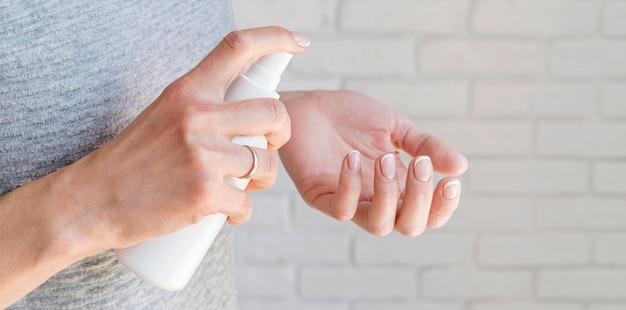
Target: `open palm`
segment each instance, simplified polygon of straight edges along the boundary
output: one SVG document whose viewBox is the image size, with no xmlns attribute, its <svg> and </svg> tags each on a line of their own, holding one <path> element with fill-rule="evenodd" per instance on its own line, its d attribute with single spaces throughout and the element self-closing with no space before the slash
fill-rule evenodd
<svg viewBox="0 0 626 310">
<path fill-rule="evenodd" d="M 453 148 L 437 138 L 418 129 L 411 120 L 381 102 L 360 93 L 351 91 L 313 91 L 309 92 L 285 92 L 280 99 L 285 102 L 292 122 L 292 138 L 279 152 L 283 164 L 303 198 L 311 206 L 339 220 L 352 220 L 367 231 L 377 235 L 384 235 L 395 229 L 406 235 L 413 236 L 418 235 L 427 227 L 439 227 L 447 221 L 458 204 L 461 184 L 454 178 L 443 178 L 435 188 L 432 176 L 433 170 L 448 176 L 460 175 L 468 168 L 464 157 Z M 415 158 L 406 168 L 399 157 L 400 149 Z"/>
</svg>

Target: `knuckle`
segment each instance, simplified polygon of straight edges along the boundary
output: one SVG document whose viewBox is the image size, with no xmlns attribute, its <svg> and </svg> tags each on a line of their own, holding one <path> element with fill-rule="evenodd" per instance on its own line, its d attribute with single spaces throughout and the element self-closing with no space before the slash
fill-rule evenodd
<svg viewBox="0 0 626 310">
<path fill-rule="evenodd" d="M 230 217 L 232 225 L 238 225 L 246 222 L 250 220 L 252 213 L 252 202 L 251 198 L 247 195 L 245 195 L 236 214 Z"/>
<path fill-rule="evenodd" d="M 291 42 L 293 39 L 292 33 L 287 29 L 283 27 L 276 25 L 270 25 L 265 27 L 270 30 L 271 30 L 271 32 L 278 36 L 280 36 L 284 43 L 285 42 Z"/>
<path fill-rule="evenodd" d="M 416 193 L 415 202 L 418 206 L 421 206 L 430 207 L 430 206 L 432 202 L 432 192 L 428 191 L 418 191 L 420 192 Z"/>
<path fill-rule="evenodd" d="M 431 134 L 427 133 L 424 133 L 424 138 L 423 138 L 421 143 L 418 145 L 416 151 L 415 149 L 415 154 L 428 154 L 427 149 L 428 148 L 436 144 L 432 141 L 436 140 L 436 137 Z"/>
<path fill-rule="evenodd" d="M 271 98 L 266 98 L 264 103 L 267 107 L 267 109 L 270 118 L 274 120 L 276 124 L 280 124 L 281 125 L 288 120 L 289 116 L 285 106 L 282 102 L 277 99 Z"/>
<path fill-rule="evenodd" d="M 215 175 L 211 175 L 205 179 L 201 182 L 201 191 L 199 197 L 203 202 L 210 201 L 215 201 L 214 197 L 218 196 L 220 194 L 219 185 L 223 182 Z M 216 209 L 210 214 L 217 213 Z"/>
<path fill-rule="evenodd" d="M 173 82 L 165 87 L 163 94 L 170 102 L 176 103 L 193 102 L 197 102 L 199 99 L 197 95 L 198 93 L 194 83 L 190 79 L 183 77 Z"/>
<path fill-rule="evenodd" d="M 277 177 L 278 171 L 278 160 L 274 154 L 269 155 L 269 160 L 268 160 L 266 165 L 267 165 L 266 169 L 268 178 L 270 179 L 274 179 Z"/>
<path fill-rule="evenodd" d="M 254 179 L 250 182 L 253 182 L 257 189 L 266 189 L 271 187 L 275 184 L 276 178 L 274 177 L 270 177 L 268 178 Z"/>
<path fill-rule="evenodd" d="M 169 106 L 167 113 L 164 116 L 168 125 L 163 127 L 167 131 L 173 132 L 178 139 L 183 143 L 187 145 L 193 145 L 203 125 L 199 119 L 201 112 L 204 117 L 211 117 L 212 113 L 206 111 L 194 96 L 192 92 L 185 90 L 185 86 L 176 83 L 167 87 L 163 94 L 166 96 L 166 101 Z M 215 122 L 209 122 L 210 125 Z"/>
<path fill-rule="evenodd" d="M 196 176 L 197 180 L 190 185 L 187 191 L 189 196 L 188 201 L 189 205 L 193 207 L 194 212 L 200 213 L 202 216 L 206 216 L 214 214 L 218 212 L 212 201 L 216 201 L 215 197 L 219 194 L 218 187 L 218 183 L 215 177 L 205 176 Z"/>
<path fill-rule="evenodd" d="M 190 156 L 201 157 L 202 153 L 201 146 L 210 136 L 211 138 L 220 133 L 220 124 L 219 119 L 221 115 L 219 108 L 208 108 L 200 104 L 182 104 L 174 111 L 167 116 L 173 122 L 164 130 L 173 130 L 178 142 L 185 146 L 185 151 L 190 152 Z"/>
<path fill-rule="evenodd" d="M 232 53 L 237 54 L 242 53 L 249 49 L 251 43 L 250 42 L 248 36 L 246 36 L 245 32 L 240 30 L 236 30 L 229 33 L 225 36 L 223 41 L 226 45 L 231 51 Z"/>
<path fill-rule="evenodd" d="M 277 25 L 270 25 L 265 27 L 268 29 L 271 29 L 273 32 L 278 33 L 289 33 L 287 29 Z"/>
<path fill-rule="evenodd" d="M 196 163 L 195 159 L 199 157 L 199 149 L 195 148 L 197 137 L 198 139 L 198 131 L 196 128 L 196 122 L 194 114 L 188 109 L 184 109 L 184 111 L 181 111 L 179 115 L 177 115 L 177 119 L 173 129 L 179 141 L 181 141 L 185 150 L 187 156 L 188 156 L 191 163 Z"/>
<path fill-rule="evenodd" d="M 185 83 L 180 80 L 176 80 L 165 87 L 163 93 L 169 97 L 177 97 L 185 93 L 186 93 L 187 86 L 186 83 Z"/>
<path fill-rule="evenodd" d="M 243 212 L 241 216 L 242 220 L 242 223 L 249 221 L 251 217 L 252 213 L 252 203 L 249 197 L 247 197 L 243 206 Z"/>
</svg>

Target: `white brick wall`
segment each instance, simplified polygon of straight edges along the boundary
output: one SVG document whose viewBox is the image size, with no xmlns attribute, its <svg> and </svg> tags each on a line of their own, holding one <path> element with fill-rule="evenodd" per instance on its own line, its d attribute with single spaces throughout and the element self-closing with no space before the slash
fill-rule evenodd
<svg viewBox="0 0 626 310">
<path fill-rule="evenodd" d="M 346 88 L 362 91 L 385 102 L 415 120 L 419 126 L 446 139 L 469 156 L 470 170 L 463 178 L 464 190 L 461 205 L 447 226 L 410 240 L 395 233 L 385 237 L 372 237 L 349 222 L 337 222 L 304 205 L 283 170 L 276 185 L 268 191 L 253 194 L 255 208 L 251 221 L 236 229 L 239 292 L 242 309 L 280 310 L 293 309 L 368 310 L 378 309 L 475 310 L 626 310 L 626 0 L 233 0 L 238 28 L 277 24 L 308 34 L 313 42 L 305 53 L 294 58 L 281 84 L 281 89 Z"/>
<path fill-rule="evenodd" d="M 605 18 L 603 22 L 603 29 L 605 34 L 612 35 L 622 35 L 626 34 L 626 4 L 622 1 L 609 1 L 605 7 Z"/>
<path fill-rule="evenodd" d="M 537 151 L 540 155 L 585 157 L 596 158 L 622 158 L 626 157 L 626 122 L 574 122 L 570 121 L 564 122 L 556 122 L 548 121 L 539 123 L 537 135 Z"/>
<path fill-rule="evenodd" d="M 549 299 L 563 299 L 583 301 L 590 301 L 615 300 L 626 301 L 624 294 L 626 291 L 626 271 L 618 268 L 597 268 L 565 269 L 561 268 L 552 270 L 539 270 L 537 276 L 537 295 L 542 298 Z"/>
<path fill-rule="evenodd" d="M 422 73 L 427 76 L 457 76 L 462 77 L 471 76 L 486 77 L 501 76 L 524 77 L 542 75 L 545 69 L 542 45 L 534 41 L 522 40 L 475 40 L 468 38 L 460 39 L 440 39 L 429 40 L 420 44 L 419 57 L 419 65 Z"/>
<path fill-rule="evenodd" d="M 626 209 L 623 198 L 599 198 L 577 197 L 570 197 L 566 198 L 554 198 L 536 199 L 535 219 L 536 227 L 542 230 L 555 229 L 568 231 L 611 230 L 622 230 L 626 229 L 626 222 L 622 219 L 626 218 Z"/>
<path fill-rule="evenodd" d="M 548 233 L 532 234 L 528 233 L 500 234 L 495 234 L 485 233 L 480 240 L 478 246 L 478 254 L 477 261 L 481 266 L 490 267 L 521 267 L 544 266 L 579 266 L 589 262 L 591 257 L 591 237 L 584 233 Z"/>
<path fill-rule="evenodd" d="M 472 155 L 477 156 L 482 155 L 487 156 L 528 155 L 532 149 L 532 134 L 533 136 L 532 124 L 524 121 L 506 120 L 473 121 L 459 120 L 449 120 L 447 121 L 426 121 L 420 122 L 420 126 L 424 129 L 447 139 L 447 142 L 464 151 L 465 155 L 469 156 Z M 497 131 L 500 135 L 492 135 Z"/>
<path fill-rule="evenodd" d="M 461 265 L 449 268 L 445 268 L 428 269 L 424 270 L 421 279 L 423 283 L 422 292 L 422 296 L 426 299 L 437 299 L 455 301 L 463 301 L 487 299 L 516 299 L 529 298 L 532 294 L 532 273 L 529 271 L 508 270 L 504 271 L 498 270 L 479 270 L 469 267 L 465 267 Z"/>
<path fill-rule="evenodd" d="M 349 32 L 379 33 L 383 32 L 392 34 L 411 33 L 439 35 L 463 34 L 466 30 L 465 24 L 468 2 L 451 0 L 433 1 L 393 0 L 384 1 L 374 0 L 349 0 L 343 1 L 339 9 L 339 26 L 342 31 Z"/>
<path fill-rule="evenodd" d="M 600 264 L 626 264 L 626 253 L 622 250 L 624 245 L 626 242 L 626 237 L 624 234 L 612 233 L 610 234 L 606 233 L 598 236 L 594 261 Z"/>
<path fill-rule="evenodd" d="M 626 117 L 626 104 L 624 104 L 624 98 L 626 98 L 626 83 L 607 83 L 602 90 L 600 103 L 602 112 L 604 117 L 609 118 L 622 118 Z"/>
<path fill-rule="evenodd" d="M 351 79 L 345 83 L 345 88 L 356 90 L 367 93 L 367 94 L 385 102 L 404 114 L 413 117 L 431 117 L 435 118 L 446 117 L 463 117 L 468 104 L 469 85 L 465 82 L 445 81 L 420 81 L 401 79 L 368 80 L 364 79 Z"/>
<path fill-rule="evenodd" d="M 626 194 L 626 186 L 620 182 L 620 178 L 626 174 L 626 163 L 622 162 L 597 162 L 593 168 L 593 188 L 597 193 L 604 194 Z"/>
<path fill-rule="evenodd" d="M 503 302 L 485 302 L 473 304 L 467 310 L 504 310 L 502 309 L 511 310 L 530 310 L 528 309 L 537 310 L 584 310 L 583 306 L 574 303 L 544 302 L 546 303 L 532 302 Z"/>
<path fill-rule="evenodd" d="M 469 176 L 469 187 L 473 192 L 493 195 L 504 194 L 512 195 L 535 194 L 567 194 L 571 195 L 587 191 L 588 184 L 588 165 L 580 161 L 566 160 L 502 159 L 477 159 L 472 161 Z"/>
<path fill-rule="evenodd" d="M 474 86 L 473 107 L 473 114 L 477 117 L 502 119 L 523 118 L 525 123 L 533 124 L 526 119 L 530 117 L 570 118 L 579 119 L 589 116 L 594 110 L 595 106 L 596 88 L 588 83 L 563 83 L 541 82 L 524 82 L 520 83 L 510 82 L 480 82 Z M 626 110 L 626 106 L 619 103 L 622 88 L 615 87 L 605 90 L 605 111 L 609 114 L 613 114 L 621 108 Z"/>
<path fill-rule="evenodd" d="M 552 44 L 548 51 L 549 67 L 554 75 L 563 78 L 576 78 L 580 79 L 591 78 L 622 78 L 626 77 L 626 64 L 623 57 L 626 53 L 626 41 L 624 40 L 590 39 L 578 39 L 566 39 L 558 40 Z"/>
<path fill-rule="evenodd" d="M 332 299 L 348 298 L 359 299 L 409 299 L 417 293 L 417 280 L 416 272 L 410 268 L 389 267 L 385 268 L 362 268 L 356 269 L 349 267 L 305 267 L 301 269 L 300 278 L 300 292 L 303 298 L 312 298 L 319 299 L 323 298 Z"/>
<path fill-rule="evenodd" d="M 598 12 L 599 8 L 597 2 L 581 0 L 554 0 L 538 1 L 516 0 L 512 1 L 490 0 L 477 1 L 472 17 L 472 26 L 477 33 L 482 34 L 508 36 L 540 36 L 563 35 L 590 35 L 596 30 L 599 16 Z"/>
</svg>

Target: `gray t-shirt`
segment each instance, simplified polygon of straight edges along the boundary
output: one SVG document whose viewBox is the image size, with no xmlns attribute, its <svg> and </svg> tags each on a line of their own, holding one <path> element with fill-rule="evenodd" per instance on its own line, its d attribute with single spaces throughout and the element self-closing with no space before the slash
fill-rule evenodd
<svg viewBox="0 0 626 310">
<path fill-rule="evenodd" d="M 233 26 L 230 4 L 226 0 L 186 1 L 157 0 L 123 1 L 60 0 L 24 1 L 1 0 L 0 5 L 0 195 L 76 161 L 115 136 L 170 83 L 196 65 Z M 143 282 L 121 266 L 110 250 L 82 260 L 60 272 L 11 307 L 21 309 L 221 309 L 236 308 L 231 232 L 226 227 L 216 241 L 187 288 L 178 292 L 165 291 Z M 11 254 L 11 249 L 2 249 L 3 255 Z"/>
</svg>

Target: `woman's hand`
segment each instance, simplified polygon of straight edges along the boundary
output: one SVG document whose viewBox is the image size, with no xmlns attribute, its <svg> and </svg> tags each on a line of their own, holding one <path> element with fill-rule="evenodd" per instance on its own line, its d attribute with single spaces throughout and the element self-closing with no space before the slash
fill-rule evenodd
<svg viewBox="0 0 626 310">
<path fill-rule="evenodd" d="M 224 183 L 224 177 L 243 177 L 251 168 L 253 159 L 250 149 L 231 143 L 232 137 L 263 135 L 268 139 L 268 150 L 256 149 L 258 156 L 258 169 L 252 179 L 251 188 L 266 188 L 274 183 L 277 173 L 277 160 L 272 151 L 283 145 L 290 138 L 290 120 L 282 102 L 272 99 L 259 99 L 223 104 L 224 94 L 229 85 L 254 60 L 264 55 L 278 51 L 297 53 L 303 51 L 308 39 L 278 27 L 267 27 L 232 32 L 193 70 L 167 87 L 159 98 L 144 111 L 119 135 L 96 151 L 66 169 L 65 175 L 70 188 L 76 188 L 72 198 L 82 205 L 78 217 L 85 220 L 93 233 L 106 239 L 101 247 L 125 247 L 143 240 L 169 233 L 199 221 L 206 216 L 220 212 L 226 215 L 231 225 L 247 221 L 251 212 L 251 200 L 246 193 Z"/>
<path fill-rule="evenodd" d="M 467 168 L 467 161 L 459 152 L 439 139 L 418 129 L 411 120 L 375 99 L 353 91 L 314 91 L 310 92 L 284 92 L 281 98 L 286 104 L 292 123 L 292 139 L 278 151 L 286 169 L 305 201 L 313 207 L 338 220 L 351 220 L 370 233 L 377 235 L 386 235 L 394 229 L 407 236 L 416 236 L 422 233 L 426 227 L 435 228 L 445 224 L 458 204 L 460 196 L 460 181 L 452 177 L 444 178 L 434 186 L 433 171 L 449 176 L 454 176 L 464 173 Z M 399 158 L 399 149 L 414 157 L 406 169 Z"/>
<path fill-rule="evenodd" d="M 271 152 L 284 144 L 290 138 L 290 121 L 284 105 L 279 100 L 263 99 L 223 104 L 224 93 L 231 83 L 254 60 L 264 55 L 279 51 L 299 54 L 309 42 L 307 38 L 278 27 L 268 27 L 232 32 L 191 71 L 173 83 L 120 134 L 97 150 L 71 165 L 22 186 L 0 198 L 0 249 L 10 249 L 11 255 L 0 255 L 0 308 L 6 307 L 64 268 L 85 257 L 110 248 L 123 248 L 147 239 L 167 234 L 199 221 L 205 216 L 219 212 L 226 214 L 232 224 L 244 222 L 250 217 L 251 203 L 247 193 L 224 184 L 224 177 L 238 177 L 246 175 L 252 166 L 251 150 L 230 142 L 237 135 L 264 135 L 269 143 L 269 150 L 256 150 L 260 161 L 249 188 L 266 188 L 275 181 L 277 160 Z"/>
</svg>

